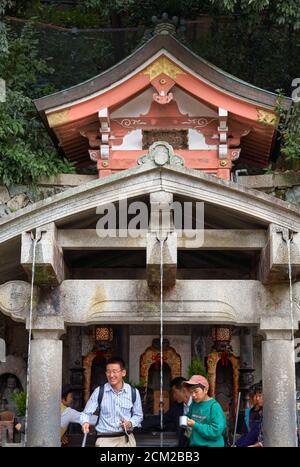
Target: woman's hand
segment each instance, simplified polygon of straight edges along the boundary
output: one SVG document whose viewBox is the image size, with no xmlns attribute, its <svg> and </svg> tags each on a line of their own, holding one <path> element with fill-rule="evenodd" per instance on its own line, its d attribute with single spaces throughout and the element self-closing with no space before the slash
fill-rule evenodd
<svg viewBox="0 0 300 467">
<path fill-rule="evenodd" d="M 194 420 L 188 418 L 187 421 L 187 426 L 192 427 L 194 426 L 195 422 Z"/>
<path fill-rule="evenodd" d="M 82 429 L 83 433 L 86 434 L 84 433 L 89 433 L 89 424 L 90 423 L 86 422 L 84 424 L 83 422 Z"/>
</svg>

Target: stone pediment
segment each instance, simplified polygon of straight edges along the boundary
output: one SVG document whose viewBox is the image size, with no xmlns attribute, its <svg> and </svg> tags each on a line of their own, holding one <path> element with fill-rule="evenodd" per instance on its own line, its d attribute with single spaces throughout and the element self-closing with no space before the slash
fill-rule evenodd
<svg viewBox="0 0 300 467">
<path fill-rule="evenodd" d="M 112 203 L 116 203 L 123 199 L 131 200 L 161 190 L 196 201 L 207 203 L 214 207 L 232 212 L 237 217 L 246 216 L 254 221 L 259 221 L 266 226 L 271 223 L 278 224 L 295 232 L 300 232 L 300 209 L 291 204 L 255 190 L 245 188 L 233 182 L 222 180 L 203 172 L 183 167 L 178 158 L 166 154 L 156 160 L 146 157 L 141 165 L 104 178 L 89 182 L 29 206 L 6 217 L 0 219 L 0 245 L 12 239 L 17 238 L 23 233 L 52 222 L 59 223 L 75 218 L 83 213 L 95 212 L 95 208 Z"/>
</svg>

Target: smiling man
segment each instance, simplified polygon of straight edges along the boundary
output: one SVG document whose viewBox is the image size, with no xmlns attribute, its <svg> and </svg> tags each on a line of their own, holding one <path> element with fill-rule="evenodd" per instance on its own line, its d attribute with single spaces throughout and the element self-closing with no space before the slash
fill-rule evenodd
<svg viewBox="0 0 300 467">
<path fill-rule="evenodd" d="M 82 429 L 84 433 L 89 433 L 89 417 L 96 411 L 99 406 L 100 411 L 96 425 L 97 437 L 96 446 L 101 447 L 135 447 L 136 443 L 135 438 L 132 432 L 134 428 L 140 426 L 143 418 L 141 399 L 137 389 L 124 382 L 126 371 L 124 361 L 118 356 L 107 361 L 106 366 L 106 376 L 108 381 L 104 386 L 100 386 L 95 389 L 87 403 L 81 417 Z"/>
<path fill-rule="evenodd" d="M 214 399 L 208 396 L 209 383 L 206 378 L 200 375 L 193 375 L 190 379 L 184 383 L 189 389 L 192 398 L 192 402 L 187 415 L 188 419 L 187 424 L 191 429 L 190 446 L 209 447 L 224 447 L 224 442 L 223 433 L 226 428 L 226 417 L 219 403 Z"/>
</svg>

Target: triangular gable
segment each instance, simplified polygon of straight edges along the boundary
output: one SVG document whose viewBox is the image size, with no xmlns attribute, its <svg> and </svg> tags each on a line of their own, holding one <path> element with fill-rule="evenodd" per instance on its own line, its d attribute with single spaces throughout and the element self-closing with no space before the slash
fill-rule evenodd
<svg viewBox="0 0 300 467">
<path fill-rule="evenodd" d="M 146 155 L 143 163 L 135 168 L 81 185 L 34 204 L 0 219 L 0 245 L 20 236 L 22 232 L 31 230 L 50 222 L 56 222 L 61 223 L 83 212 L 95 212 L 96 207 L 118 202 L 122 199 L 134 199 L 154 192 L 162 190 L 197 201 L 202 201 L 218 207 L 230 210 L 241 217 L 246 216 L 254 220 L 260 221 L 267 225 L 271 223 L 279 224 L 296 232 L 300 232 L 300 209 L 294 205 L 255 190 L 246 188 L 229 181 L 221 180 L 216 177 L 205 173 L 169 163 L 159 167 L 154 161 L 148 161 Z"/>
</svg>

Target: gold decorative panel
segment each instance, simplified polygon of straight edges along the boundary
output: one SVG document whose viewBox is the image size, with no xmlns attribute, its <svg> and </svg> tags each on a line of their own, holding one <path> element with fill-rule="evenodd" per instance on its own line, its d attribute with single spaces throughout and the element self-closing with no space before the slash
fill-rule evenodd
<svg viewBox="0 0 300 467">
<path fill-rule="evenodd" d="M 113 332 L 112 328 L 104 327 L 96 327 L 95 332 L 95 340 L 98 341 L 104 341 L 111 342 L 113 339 Z"/>
<path fill-rule="evenodd" d="M 234 414 L 236 414 L 238 397 L 239 383 L 239 369 L 240 367 L 239 358 L 235 356 L 231 353 L 230 354 L 223 352 L 218 352 L 214 351 L 209 354 L 207 358 L 207 363 L 208 373 L 207 378 L 209 382 L 209 393 L 211 397 L 215 397 L 216 391 L 216 386 L 217 366 L 218 362 L 224 358 L 227 358 L 231 362 L 233 374 L 233 398 Z"/>
<path fill-rule="evenodd" d="M 145 393 L 145 400 L 147 400 L 147 392 L 149 376 L 149 371 L 151 366 L 155 363 L 160 364 L 160 350 L 152 346 L 147 348 L 140 358 L 140 379 L 144 381 Z M 181 376 L 181 358 L 179 354 L 169 345 L 163 352 L 163 362 L 168 365 L 171 370 L 171 379 L 174 379 L 176 377 Z M 163 392 L 164 405 L 164 409 L 168 410 L 169 404 L 170 404 L 168 390 Z M 158 412 L 159 390 L 158 392 L 154 391 L 154 414 Z"/>
<path fill-rule="evenodd" d="M 175 149 L 188 149 L 188 130 L 143 130 L 142 133 L 143 137 L 142 139 L 143 149 L 148 149 L 155 142 L 160 141 L 164 141 L 168 143 Z"/>
<path fill-rule="evenodd" d="M 69 109 L 65 110 L 64 110 L 57 112 L 52 113 L 48 115 L 47 116 L 48 123 L 50 127 L 52 127 L 57 126 L 61 124 L 66 123 L 69 121 Z"/>
<path fill-rule="evenodd" d="M 258 117 L 258 122 L 263 123 L 269 125 L 275 126 L 277 122 L 277 118 L 276 115 L 270 112 L 265 111 L 261 109 L 257 109 Z"/>
<path fill-rule="evenodd" d="M 93 360 L 98 356 L 99 352 L 95 351 L 91 352 L 83 358 L 84 378 L 84 392 L 83 396 L 84 400 L 84 404 L 86 404 L 90 396 L 91 392 L 91 386 L 92 368 Z M 107 360 L 112 357 L 112 354 L 109 352 L 105 353 L 103 353 L 103 357 Z"/>
<path fill-rule="evenodd" d="M 176 79 L 177 74 L 186 74 L 184 71 L 172 62 L 166 57 L 165 56 L 161 56 L 160 58 L 155 61 L 151 64 L 142 72 L 141 73 L 145 75 L 149 75 L 149 77 L 150 81 L 151 81 L 161 74 L 163 73 L 165 74 L 175 81 Z"/>
</svg>

